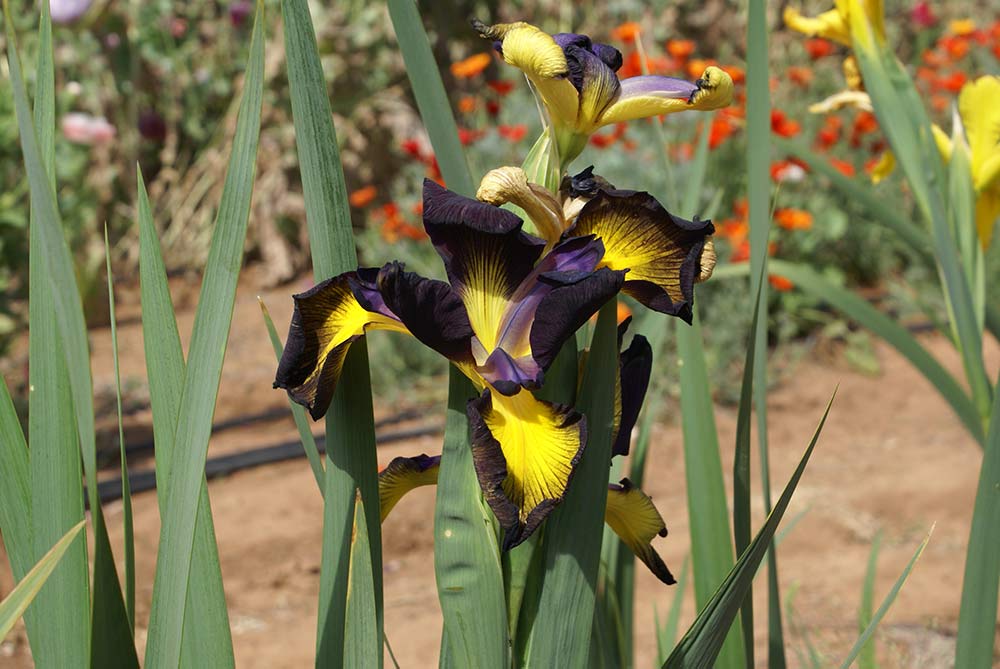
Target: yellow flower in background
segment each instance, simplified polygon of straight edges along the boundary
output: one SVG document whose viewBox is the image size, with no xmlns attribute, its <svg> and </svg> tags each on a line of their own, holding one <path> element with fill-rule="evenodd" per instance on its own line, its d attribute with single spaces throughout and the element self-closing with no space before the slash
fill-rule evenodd
<svg viewBox="0 0 1000 669">
<path fill-rule="evenodd" d="M 976 218 L 978 234 L 983 248 L 988 246 L 992 238 L 994 224 L 1000 213 L 1000 76 L 984 76 L 964 86 L 959 95 L 959 111 L 970 150 L 970 165 L 976 196 Z"/>
<path fill-rule="evenodd" d="M 958 19 L 950 21 L 948 27 L 948 32 L 957 36 L 965 36 L 970 35 L 975 32 L 976 28 L 975 22 L 972 19 L 967 18 L 963 19 Z"/>
<path fill-rule="evenodd" d="M 856 35 L 856 27 L 852 27 L 851 16 L 852 12 L 863 14 L 875 37 L 881 41 L 885 41 L 885 32 L 883 0 L 835 0 L 833 9 L 824 12 L 815 17 L 805 17 L 794 7 L 786 7 L 783 16 L 785 24 L 791 29 L 809 36 L 825 38 L 849 47 L 853 47 L 855 37 L 865 38 L 865 35 Z"/>
<path fill-rule="evenodd" d="M 981 246 L 985 249 L 990 245 L 996 220 L 1000 214 L 1000 76 L 985 76 L 965 85 L 961 90 L 958 103 L 959 123 L 968 144 L 971 175 L 976 198 L 976 224 Z M 954 148 L 952 138 L 936 124 L 932 129 L 936 145 L 945 163 L 950 162 Z M 872 171 L 872 179 L 875 184 L 891 173 L 895 165 L 895 159 L 891 152 L 886 152 Z"/>
</svg>

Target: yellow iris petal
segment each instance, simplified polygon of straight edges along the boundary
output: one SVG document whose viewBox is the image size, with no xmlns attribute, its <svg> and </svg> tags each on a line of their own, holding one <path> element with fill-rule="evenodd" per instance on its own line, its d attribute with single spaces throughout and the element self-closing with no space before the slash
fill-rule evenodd
<svg viewBox="0 0 1000 669">
<path fill-rule="evenodd" d="M 511 397 L 493 393 L 493 410 L 484 416 L 485 423 L 501 447 L 507 466 L 507 477 L 503 484 L 503 489 L 507 496 L 519 509 L 521 522 L 526 522 L 530 511 L 549 500 L 558 501 L 563 496 L 581 450 L 581 425 L 579 421 L 565 425 L 565 415 L 553 410 L 553 406 L 539 401 L 529 391 L 522 391 Z"/>
<path fill-rule="evenodd" d="M 1000 188 L 991 188 L 980 193 L 977 198 L 976 205 L 976 222 L 978 234 L 982 248 L 986 249 L 991 243 L 996 220 L 1000 214 Z"/>
<path fill-rule="evenodd" d="M 601 126 L 689 110 L 708 111 L 727 107 L 732 101 L 734 86 L 731 76 L 719 67 L 709 66 L 698 80 L 698 89 L 689 100 L 684 98 L 661 96 L 655 94 L 622 96 L 609 106 L 599 118 L 598 125 Z"/>
<path fill-rule="evenodd" d="M 401 498 L 413 489 L 428 485 L 436 485 L 438 480 L 440 457 L 432 458 L 424 455 L 413 458 L 398 457 L 394 459 L 379 473 L 378 478 L 381 522 L 383 522 Z"/>
<path fill-rule="evenodd" d="M 458 291 L 467 311 L 469 321 L 486 355 L 490 353 L 496 348 L 497 340 L 504 314 L 514 287 L 510 286 L 501 257 L 503 246 L 500 238 L 480 237 L 475 247 L 470 247 L 465 263 L 468 272 Z M 484 365 L 485 358 L 476 362 Z"/>
<path fill-rule="evenodd" d="M 309 408 L 314 420 L 325 414 L 350 344 L 370 329 L 381 329 L 410 334 L 405 326 L 397 320 L 365 309 L 358 301 L 351 290 L 348 273 L 334 278 L 295 298 L 295 313 L 277 375 L 275 386 L 285 388 L 293 400 Z"/>
<path fill-rule="evenodd" d="M 847 46 L 851 46 L 851 37 L 846 14 L 836 9 L 830 10 L 812 18 L 804 16 L 797 10 L 791 7 L 786 7 L 783 16 L 785 24 L 791 29 L 807 35 L 825 38 Z"/>
<path fill-rule="evenodd" d="M 666 536 L 667 532 L 664 521 L 648 496 L 639 489 L 633 486 L 628 479 L 623 479 L 619 486 L 609 486 L 605 518 L 607 524 L 633 552 L 640 559 L 646 564 L 655 575 L 667 584 L 674 583 L 674 579 L 660 557 L 652 547 L 651 542 L 657 536 Z"/>
<path fill-rule="evenodd" d="M 891 151 L 887 150 L 882 155 L 871 171 L 871 179 L 874 184 L 878 184 L 890 175 L 894 171 L 896 162 L 894 155 Z"/>
<path fill-rule="evenodd" d="M 932 124 L 932 133 L 939 152 L 945 164 L 950 162 L 953 149 L 952 140 L 946 132 L 936 124 Z"/>
<path fill-rule="evenodd" d="M 984 76 L 963 87 L 959 97 L 959 110 L 966 133 L 971 153 L 970 165 L 976 190 L 983 191 L 1000 177 L 1000 77 Z"/>
<path fill-rule="evenodd" d="M 474 26 L 486 38 L 500 41 L 504 61 L 524 72 L 535 87 L 555 124 L 573 125 L 576 121 L 579 102 L 577 91 L 567 77 L 568 67 L 564 52 L 550 35 L 532 25 L 522 22 L 489 26 L 475 21 Z"/>
</svg>

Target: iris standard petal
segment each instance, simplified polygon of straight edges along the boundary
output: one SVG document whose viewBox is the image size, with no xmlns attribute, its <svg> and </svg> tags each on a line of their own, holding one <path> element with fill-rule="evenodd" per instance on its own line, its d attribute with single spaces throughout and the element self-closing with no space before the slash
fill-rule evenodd
<svg viewBox="0 0 1000 669">
<path fill-rule="evenodd" d="M 465 307 L 460 297 L 448 283 L 422 277 L 415 273 L 406 272 L 402 263 L 392 262 L 384 266 L 378 273 L 378 290 L 387 306 L 419 341 L 461 366 L 471 364 L 472 358 L 470 343 L 473 333 Z"/>
<path fill-rule="evenodd" d="M 432 181 L 426 181 L 424 191 L 424 223 L 429 236 L 444 261 L 451 285 L 464 303 L 471 326 L 484 351 L 491 352 L 496 348 L 502 319 L 514 292 L 532 271 L 546 243 L 521 231 L 522 220 L 506 210 L 449 192 Z"/>
<path fill-rule="evenodd" d="M 620 353 L 619 362 L 618 392 L 616 398 L 616 436 L 612 448 L 612 455 L 629 455 L 631 434 L 639 415 L 648 387 L 652 369 L 653 354 L 650 344 L 644 336 L 635 334 L 628 348 Z M 619 339 L 621 339 L 628 324 L 627 320 L 619 326 Z"/>
<path fill-rule="evenodd" d="M 988 248 L 991 243 L 996 221 L 1000 214 L 1000 188 L 993 187 L 982 192 L 977 196 L 975 213 L 978 236 L 983 249 Z"/>
<path fill-rule="evenodd" d="M 697 278 L 707 278 L 702 271 L 702 255 L 708 236 L 715 232 L 711 221 L 690 221 L 672 215 L 654 198 L 645 192 L 600 190 L 582 209 L 573 228 L 568 231 L 569 236 L 594 235 L 603 242 L 606 252 L 601 264 L 611 270 L 628 270 L 623 290 L 651 309 L 680 317 L 689 323 L 692 316 L 693 286 Z"/>
<path fill-rule="evenodd" d="M 295 306 L 284 350 L 277 370 L 274 388 L 284 388 L 293 400 L 307 407 L 315 421 L 327 412 L 349 346 L 369 329 L 383 329 L 409 333 L 392 311 L 383 305 L 381 310 L 370 311 L 361 304 L 352 289 L 352 285 L 361 286 L 366 283 L 363 276 L 371 277 L 370 270 L 361 270 L 362 276 L 357 272 L 349 272 L 322 282 L 306 292 L 293 296 Z"/>
<path fill-rule="evenodd" d="M 847 13 L 836 9 L 829 10 L 815 17 L 807 17 L 801 14 L 796 8 L 786 7 L 783 14 L 784 24 L 791 29 L 809 36 L 820 37 L 834 41 L 846 46 L 851 46 L 851 38 Z"/>
<path fill-rule="evenodd" d="M 654 537 L 667 535 L 667 530 L 662 518 L 649 497 L 625 478 L 618 484 L 609 484 L 608 488 L 605 521 L 637 557 L 645 563 L 652 573 L 664 583 L 670 585 L 676 582 L 673 576 L 651 544 Z"/>
<path fill-rule="evenodd" d="M 493 394 L 487 388 L 480 397 L 469 401 L 467 412 L 472 432 L 472 452 L 478 479 L 484 495 L 504 531 L 503 546 L 505 551 L 526 540 L 563 497 L 586 443 L 586 421 L 582 415 L 570 407 L 537 400 L 528 390 L 511 397 Z"/>
<path fill-rule="evenodd" d="M 974 185 L 977 191 L 982 191 L 1000 179 L 1000 76 L 983 76 L 964 86 L 959 95 L 958 108 L 967 137 L 971 156 L 970 164 Z"/>
<path fill-rule="evenodd" d="M 645 75 L 628 78 L 621 82 L 620 93 L 612 105 L 608 106 L 599 119 L 599 126 L 687 110 L 708 111 L 725 107 L 731 103 L 733 94 L 733 82 L 731 76 L 719 67 L 709 66 L 698 80 L 692 83 L 681 79 L 656 75 Z"/>
<path fill-rule="evenodd" d="M 534 86 L 555 124 L 571 124 L 575 121 L 578 104 L 577 91 L 568 78 L 568 65 L 563 50 L 550 35 L 532 25 L 522 22 L 489 26 L 477 20 L 473 20 L 472 25 L 483 37 L 495 41 L 495 46 L 506 62 L 522 70 Z"/>
<path fill-rule="evenodd" d="M 429 456 L 423 454 L 413 457 L 396 457 L 379 473 L 378 478 L 380 509 L 380 521 L 383 523 L 394 507 L 405 494 L 418 487 L 437 484 L 441 456 Z"/>
<path fill-rule="evenodd" d="M 621 85 L 616 73 L 602 59 L 587 48 L 572 45 L 564 49 L 572 81 L 579 81 L 579 107 L 575 126 L 578 133 L 589 134 L 599 126 L 602 115 L 618 98 Z"/>
</svg>

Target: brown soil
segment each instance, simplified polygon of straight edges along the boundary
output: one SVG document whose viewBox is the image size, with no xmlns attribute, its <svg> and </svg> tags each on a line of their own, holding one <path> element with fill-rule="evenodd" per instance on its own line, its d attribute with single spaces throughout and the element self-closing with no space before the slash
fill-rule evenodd
<svg viewBox="0 0 1000 669">
<path fill-rule="evenodd" d="M 925 534 L 934 526 L 932 540 L 877 635 L 882 667 L 951 667 L 964 560 L 981 452 L 931 386 L 895 352 L 878 344 L 881 373 L 873 377 L 856 372 L 835 356 L 813 355 L 769 394 L 773 494 L 776 498 L 799 459 L 832 392 L 839 385 L 837 399 L 821 440 L 785 518 L 802 517 L 780 545 L 780 576 L 783 596 L 795 591 L 789 646 L 789 666 L 800 666 L 804 629 L 828 665 L 837 665 L 857 636 L 857 613 L 867 557 L 875 533 L 883 532 L 876 591 L 877 602 L 886 594 Z M 238 667 L 305 667 L 313 659 L 322 516 L 321 499 L 305 459 L 240 472 L 209 484 Z M 433 574 L 432 537 L 433 489 L 421 489 L 399 505 L 384 527 L 386 631 L 402 667 L 434 667 L 440 642 L 440 617 Z M 284 395 L 271 389 L 275 361 L 249 280 L 238 296 L 215 421 L 284 406 Z M 673 407 L 655 435 L 646 486 L 668 523 L 670 537 L 656 540 L 658 549 L 677 574 L 690 546 L 680 430 Z M 147 492 L 134 497 L 138 593 L 137 643 L 144 645 L 159 525 L 155 496 Z M 649 667 L 655 663 L 654 606 L 663 617 L 675 593 L 639 567 L 637 606 L 637 667 Z M 141 397 L 145 373 L 136 297 L 120 296 L 122 381 Z M 297 438 L 289 418 L 223 431 L 213 438 L 210 456 Z M 91 332 L 97 394 L 114 397 L 109 331 L 100 328 Z M 13 667 L 31 666 L 22 627 L 0 645 L 0 665 Z M 384 463 L 396 455 L 439 452 L 438 437 L 431 436 L 383 447 L 378 457 Z M 717 412 L 728 486 L 735 422 L 735 410 L 721 406 Z M 279 328 L 289 321 L 290 288 L 263 293 Z M 960 373 L 960 362 L 943 339 L 932 337 L 923 341 L 948 368 Z M 130 415 L 130 444 L 148 437 L 149 412 L 140 410 Z M 121 504 L 106 505 L 113 545 L 121 547 Z M 766 656 L 766 605 L 757 616 L 758 659 Z M 190 333 L 194 313 L 189 307 L 178 316 L 181 333 Z M 689 586 L 681 627 L 693 621 L 695 610 Z M 5 566 L 0 576 L 0 592 L 9 591 L 10 575 Z M 998 347 L 989 348 L 991 374 L 998 368 Z M 764 602 L 764 578 L 758 578 L 755 597 Z M 176 292 L 190 295 L 191 288 L 177 283 Z M 135 460 L 133 469 L 151 466 L 149 461 Z M 758 527 L 763 515 L 758 507 L 754 522 Z"/>
</svg>

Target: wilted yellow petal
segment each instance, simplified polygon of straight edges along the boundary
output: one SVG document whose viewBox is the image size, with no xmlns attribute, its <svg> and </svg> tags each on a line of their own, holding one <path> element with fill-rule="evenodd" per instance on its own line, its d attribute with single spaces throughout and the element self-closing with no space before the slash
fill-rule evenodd
<svg viewBox="0 0 1000 669">
<path fill-rule="evenodd" d="M 851 90 L 847 90 L 833 95 L 818 103 L 815 103 L 808 108 L 811 113 L 820 114 L 826 114 L 839 109 L 846 108 L 852 108 L 865 111 L 872 112 L 873 108 L 869 95 L 865 91 Z"/>
<path fill-rule="evenodd" d="M 851 38 L 846 14 L 836 9 L 830 10 L 812 18 L 804 16 L 797 10 L 791 7 L 786 7 L 783 16 L 785 24 L 793 30 L 811 36 L 826 38 L 847 46 L 851 46 Z"/>
</svg>

